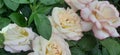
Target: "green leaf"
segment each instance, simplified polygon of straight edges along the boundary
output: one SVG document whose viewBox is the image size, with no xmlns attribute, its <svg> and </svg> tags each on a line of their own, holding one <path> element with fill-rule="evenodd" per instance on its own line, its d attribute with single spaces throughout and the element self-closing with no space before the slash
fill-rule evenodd
<svg viewBox="0 0 120 55">
<path fill-rule="evenodd" d="M 42 35 L 40 36 L 42 36 L 46 39 L 49 40 L 51 36 L 52 30 L 52 28 L 50 22 L 46 16 L 42 14 L 36 14 L 34 17 L 34 21 L 37 28 L 38 33 Z"/>
<path fill-rule="evenodd" d="M 107 49 L 103 47 L 102 48 L 102 55 L 110 55 Z"/>
<path fill-rule="evenodd" d="M 84 37 L 80 40 L 78 42 L 79 47 L 83 50 L 85 51 L 89 51 L 95 47 L 97 43 L 96 38 L 94 38 L 94 37 L 89 31 L 88 33 L 84 35 Z"/>
<path fill-rule="evenodd" d="M 30 16 L 28 23 L 28 26 L 32 23 L 34 19 L 34 15 L 38 14 L 36 13 L 43 14 L 48 14 L 52 8 L 53 7 L 46 7 L 42 5 L 38 8 L 38 9 L 33 12 L 32 13 Z"/>
<path fill-rule="evenodd" d="M 100 41 L 103 46 L 107 49 L 110 54 L 111 55 L 119 55 L 120 53 L 120 44 L 116 41 L 112 39 L 109 38 L 101 41 Z"/>
<path fill-rule="evenodd" d="M 6 13 L 6 9 L 4 8 L 0 8 L 0 14 L 4 13 L 5 11 Z"/>
<path fill-rule="evenodd" d="M 99 45 L 95 45 L 97 46 L 91 50 L 89 54 L 90 55 L 102 55 L 102 53 L 99 47 Z"/>
<path fill-rule="evenodd" d="M 30 25 L 34 20 L 34 18 L 37 13 L 35 12 L 33 12 L 30 16 L 29 20 L 28 21 L 28 26 L 30 26 Z"/>
<path fill-rule="evenodd" d="M 37 11 L 38 13 L 43 14 L 48 14 L 52 8 L 53 7 L 48 6 L 50 7 L 43 6 L 40 6 Z"/>
<path fill-rule="evenodd" d="M 18 13 L 13 13 L 11 14 L 10 14 L 9 18 L 15 23 L 20 26 L 23 27 L 27 26 L 27 22 L 24 17 L 24 16 Z"/>
<path fill-rule="evenodd" d="M 79 49 L 81 48 L 76 47 L 72 47 L 71 49 L 70 47 L 71 53 L 73 55 L 85 55 L 85 53 L 84 52 Z"/>
<path fill-rule="evenodd" d="M 60 2 L 60 0 L 40 0 L 42 4 L 43 3 L 45 5 L 52 5 Z"/>
<path fill-rule="evenodd" d="M 11 10 L 16 11 L 19 6 L 19 4 L 14 2 L 10 0 L 3 0 L 6 6 L 11 9 Z"/>
<path fill-rule="evenodd" d="M 4 18 L 0 18 L 0 29 L 1 29 L 6 26 L 10 23 L 10 19 Z"/>
<path fill-rule="evenodd" d="M 10 0 L 16 3 L 26 4 L 27 3 L 33 3 L 35 1 L 33 0 Z"/>
<path fill-rule="evenodd" d="M 2 8 L 4 4 L 3 0 L 0 0 L 0 8 Z"/>
<path fill-rule="evenodd" d="M 4 38 L 3 34 L 0 33 L 0 48 L 2 48 L 4 44 Z"/>
</svg>

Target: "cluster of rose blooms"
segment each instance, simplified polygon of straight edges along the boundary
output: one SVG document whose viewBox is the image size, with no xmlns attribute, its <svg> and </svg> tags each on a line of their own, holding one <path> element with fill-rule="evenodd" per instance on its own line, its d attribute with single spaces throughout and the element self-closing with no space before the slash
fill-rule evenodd
<svg viewBox="0 0 120 55">
<path fill-rule="evenodd" d="M 4 36 L 5 37 L 4 46 L 5 44 L 4 48 L 5 50 L 10 52 L 13 53 L 18 53 L 22 51 L 34 50 L 30 53 L 27 55 L 71 55 L 70 48 L 69 50 L 69 45 L 67 43 L 64 39 L 71 40 L 75 40 L 75 41 L 79 40 L 83 36 L 82 32 L 86 32 L 92 30 L 96 38 L 100 39 L 101 40 L 111 36 L 112 37 L 118 37 L 120 36 L 116 29 L 119 25 L 120 27 L 120 20 L 119 13 L 115 7 L 107 1 L 88 0 L 65 0 L 65 2 L 72 8 L 66 8 L 68 9 L 57 7 L 53 8 L 52 13 L 52 15 L 48 16 L 48 18 L 50 21 L 52 25 L 52 34 L 50 40 L 47 40 L 41 36 L 38 35 L 34 32 L 33 32 L 31 28 L 23 27 L 19 27 L 18 25 L 14 24 L 10 24 L 2 29 L 1 32 Z M 80 15 L 79 15 L 75 13 L 79 10 L 80 11 Z"/>
</svg>

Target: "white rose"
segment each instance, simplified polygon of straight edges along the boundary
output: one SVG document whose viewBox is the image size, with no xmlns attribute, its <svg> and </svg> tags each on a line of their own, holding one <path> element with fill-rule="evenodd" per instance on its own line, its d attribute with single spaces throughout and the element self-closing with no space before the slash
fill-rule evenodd
<svg viewBox="0 0 120 55">
<path fill-rule="evenodd" d="M 9 25 L 3 28 L 1 32 L 1 34 L 2 32 L 5 38 L 4 45 L 5 45 L 4 49 L 7 51 L 11 52 L 12 53 L 17 53 L 18 52 L 30 50 L 32 48 L 28 45 L 30 45 L 30 39 L 31 41 L 34 37 L 34 34 L 30 28 L 20 27 L 15 24 L 9 24 Z"/>
<path fill-rule="evenodd" d="M 34 52 L 27 54 L 30 55 L 71 55 L 71 52 L 70 52 L 68 44 L 67 44 L 63 38 L 61 38 L 62 35 L 54 33 L 53 32 L 52 36 L 49 41 L 40 36 L 36 37 L 34 41 L 33 42 L 33 48 Z"/>
<path fill-rule="evenodd" d="M 52 12 L 52 16 L 49 17 L 49 21 L 50 20 L 52 24 L 53 30 L 53 32 L 55 28 L 56 29 L 61 33 L 66 36 L 64 38 L 68 40 L 77 40 L 81 39 L 82 35 L 83 36 L 82 32 L 81 28 L 82 30 L 81 26 L 80 21 L 81 23 L 81 20 L 79 16 L 71 9 L 68 8 L 66 11 L 64 8 L 61 8 L 55 7 Z"/>
<path fill-rule="evenodd" d="M 88 5 L 90 6 L 83 9 L 81 9 L 81 16 L 84 20 L 84 21 L 93 23 L 94 24 L 92 28 L 93 31 L 96 38 L 100 39 L 104 39 L 110 36 L 115 37 L 119 37 L 120 36 L 116 29 L 116 28 L 120 26 L 120 20 L 119 13 L 115 7 L 107 1 L 96 1 L 94 2 Z"/>
</svg>

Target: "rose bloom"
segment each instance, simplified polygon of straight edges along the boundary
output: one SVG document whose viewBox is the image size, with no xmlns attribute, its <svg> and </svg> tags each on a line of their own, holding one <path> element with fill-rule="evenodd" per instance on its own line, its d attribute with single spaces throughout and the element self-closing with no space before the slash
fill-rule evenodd
<svg viewBox="0 0 120 55">
<path fill-rule="evenodd" d="M 99 1 L 97 0 L 65 0 L 65 1 L 72 9 L 76 11 L 82 9 L 86 7 L 91 3 L 95 1 Z"/>
<path fill-rule="evenodd" d="M 56 29 L 61 33 L 66 36 L 62 38 L 64 38 L 68 40 L 77 40 L 81 39 L 82 35 L 83 36 L 80 22 L 81 22 L 80 18 L 73 10 L 68 8 L 66 11 L 64 8 L 61 8 L 55 7 L 52 12 L 52 16 L 50 16 L 48 17 L 52 24 L 53 30 Z"/>
<path fill-rule="evenodd" d="M 34 37 L 34 34 L 30 28 L 22 27 L 20 27 L 15 24 L 9 24 L 9 25 L 3 28 L 1 32 L 1 34 L 2 32 L 5 38 L 4 45 L 5 45 L 4 49 L 7 51 L 11 52 L 12 53 L 18 53 L 18 52 L 30 50 L 32 48 L 28 45 L 30 45 L 30 39 L 31 41 Z"/>
<path fill-rule="evenodd" d="M 97 1 L 92 3 L 89 5 L 90 6 L 83 9 L 81 9 L 81 16 L 85 22 L 90 22 L 94 25 L 92 26 L 90 26 L 89 29 L 92 28 L 93 31 L 95 36 L 99 39 L 104 39 L 110 36 L 115 37 L 119 37 L 119 34 L 116 29 L 119 25 L 120 27 L 120 20 L 119 13 L 115 7 L 107 1 Z"/>
<path fill-rule="evenodd" d="M 70 53 L 69 47 L 67 43 L 68 42 L 64 42 L 66 41 L 62 38 L 58 36 L 62 36 L 62 35 L 54 33 L 53 32 L 52 36 L 49 41 L 40 36 L 36 37 L 35 40 L 33 40 L 32 44 L 33 42 L 32 46 L 33 44 L 33 50 L 34 52 L 27 54 L 30 55 L 71 55 L 71 51 Z"/>
</svg>

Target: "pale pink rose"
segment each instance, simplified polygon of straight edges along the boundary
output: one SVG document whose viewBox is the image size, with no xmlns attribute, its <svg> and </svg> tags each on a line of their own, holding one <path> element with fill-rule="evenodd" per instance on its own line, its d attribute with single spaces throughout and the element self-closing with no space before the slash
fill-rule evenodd
<svg viewBox="0 0 120 55">
<path fill-rule="evenodd" d="M 9 25 L 3 28 L 1 32 L 4 36 L 5 38 L 4 45 L 5 45 L 4 49 L 7 51 L 11 52 L 12 53 L 18 53 L 18 52 L 31 50 L 30 43 L 30 42 L 35 36 L 33 31 L 32 30 L 32 29 L 25 27 L 21 27 L 15 24 L 9 24 Z"/>
<path fill-rule="evenodd" d="M 34 52 L 27 54 L 30 55 L 71 55 L 71 53 L 69 47 L 69 46 L 66 41 L 62 38 L 60 37 L 62 36 L 64 36 L 58 33 L 57 35 L 57 33 L 53 33 L 50 39 L 51 40 L 47 40 L 41 36 L 36 37 L 34 41 L 33 39 L 32 45 L 33 49 Z"/>
<path fill-rule="evenodd" d="M 120 20 L 119 13 L 115 7 L 113 5 L 106 1 L 98 1 L 100 2 L 96 1 L 97 2 L 94 2 L 88 5 L 90 6 L 83 9 L 81 9 L 81 17 L 82 17 L 84 21 L 93 23 L 93 25 L 92 29 L 96 37 L 100 39 L 104 39 L 110 36 L 114 37 L 118 37 L 119 35 L 119 34 L 116 29 L 119 25 L 120 27 Z"/>
<path fill-rule="evenodd" d="M 98 1 L 96 0 L 65 0 L 65 1 L 72 9 L 76 11 L 86 7 L 91 3 L 95 1 Z"/>
<path fill-rule="evenodd" d="M 69 9 L 66 9 L 62 8 L 57 7 L 53 8 L 52 14 L 53 15 L 48 17 L 50 21 L 52 24 L 53 31 L 58 30 L 56 31 L 64 35 L 63 39 L 64 38 L 68 40 L 77 40 L 81 39 L 82 35 L 83 36 L 82 32 L 82 28 L 80 23 L 81 21 L 80 17 L 71 9 L 67 8 Z"/>
</svg>

